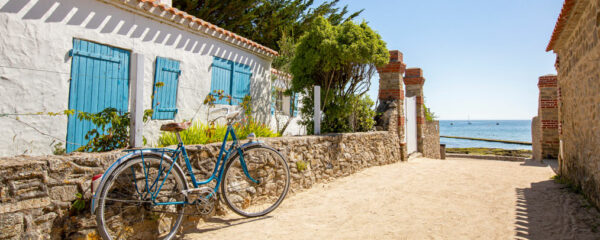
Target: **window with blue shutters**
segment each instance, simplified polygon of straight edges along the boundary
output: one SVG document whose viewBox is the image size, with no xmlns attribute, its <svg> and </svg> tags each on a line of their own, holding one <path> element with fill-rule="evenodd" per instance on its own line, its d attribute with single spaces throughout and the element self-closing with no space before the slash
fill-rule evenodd
<svg viewBox="0 0 600 240">
<path fill-rule="evenodd" d="M 157 57 L 155 65 L 155 71 L 153 93 L 153 101 L 152 105 L 154 110 L 152 119 L 164 120 L 173 119 L 178 111 L 177 107 L 177 93 L 179 77 L 181 73 L 179 61 L 169 59 L 160 57 Z"/>
<path fill-rule="evenodd" d="M 216 104 L 236 105 L 240 104 L 245 96 L 250 94 L 250 80 L 252 75 L 251 68 L 247 65 L 232 62 L 232 61 L 216 57 L 214 57 L 212 68 L 211 93 L 212 95 L 214 91 L 223 90 L 223 95 L 228 95 L 232 97 L 231 102 L 224 98 L 220 100 L 217 97 Z"/>
</svg>

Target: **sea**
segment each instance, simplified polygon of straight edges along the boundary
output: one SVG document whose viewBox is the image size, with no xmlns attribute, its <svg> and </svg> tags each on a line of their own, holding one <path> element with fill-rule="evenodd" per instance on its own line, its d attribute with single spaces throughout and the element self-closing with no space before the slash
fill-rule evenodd
<svg viewBox="0 0 600 240">
<path fill-rule="evenodd" d="M 507 140 L 531 142 L 531 120 L 445 120 L 440 120 L 440 136 L 451 136 L 468 137 Z M 479 147 L 492 148 L 515 149 L 527 149 L 532 150 L 530 145 L 509 144 L 504 143 L 469 140 L 445 138 L 441 137 L 439 143 L 446 144 L 446 148 L 458 148 Z"/>
</svg>

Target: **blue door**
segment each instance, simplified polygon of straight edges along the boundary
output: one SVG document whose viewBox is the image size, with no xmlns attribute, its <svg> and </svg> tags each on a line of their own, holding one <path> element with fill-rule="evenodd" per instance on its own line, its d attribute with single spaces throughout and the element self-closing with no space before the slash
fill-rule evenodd
<svg viewBox="0 0 600 240">
<path fill-rule="evenodd" d="M 91 113 L 96 113 L 108 108 L 115 108 L 121 113 L 128 112 L 129 79 L 129 70 L 130 52 L 125 50 L 79 39 L 74 39 L 71 53 L 72 61 L 69 100 L 69 109 Z M 68 121 L 67 142 L 67 152 L 72 152 L 89 141 L 84 138 L 88 132 L 96 126 L 89 121 L 81 121 L 77 119 L 77 113 L 69 117 Z"/>
</svg>

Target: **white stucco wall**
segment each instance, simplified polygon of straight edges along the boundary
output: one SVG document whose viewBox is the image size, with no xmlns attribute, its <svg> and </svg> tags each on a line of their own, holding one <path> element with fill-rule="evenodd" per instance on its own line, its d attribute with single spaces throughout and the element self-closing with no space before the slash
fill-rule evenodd
<svg viewBox="0 0 600 240">
<path fill-rule="evenodd" d="M 157 56 L 174 59 L 180 61 L 182 73 L 179 80 L 177 103 L 178 113 L 175 120 L 190 119 L 197 109 L 202 106 L 203 99 L 210 92 L 211 76 L 211 67 L 213 55 L 251 66 L 253 74 L 251 81 L 251 93 L 257 118 L 262 121 L 270 121 L 270 66 L 272 59 L 222 41 L 204 36 L 199 33 L 130 12 L 96 0 L 0 0 L 0 113 L 19 113 L 58 112 L 68 109 L 71 62 L 68 52 L 73 48 L 73 38 L 79 38 L 144 54 L 144 109 L 151 109 L 151 100 L 155 61 Z M 52 137 L 65 141 L 67 132 L 67 118 L 63 116 L 20 116 L 19 120 L 4 117 L 0 118 L 0 156 L 23 154 L 39 155 L 52 153 L 52 145 L 59 142 Z M 154 120 L 145 126 L 144 135 L 151 145 L 155 143 L 159 135 L 158 127 L 167 121 L 158 121 Z M 206 120 L 206 110 L 202 108 L 197 118 Z M 35 128 L 49 136 L 42 135 L 31 127 Z"/>
</svg>

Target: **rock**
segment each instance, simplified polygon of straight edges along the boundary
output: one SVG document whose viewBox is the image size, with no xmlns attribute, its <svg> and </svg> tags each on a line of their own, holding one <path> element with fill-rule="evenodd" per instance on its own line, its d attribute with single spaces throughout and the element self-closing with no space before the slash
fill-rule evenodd
<svg viewBox="0 0 600 240">
<path fill-rule="evenodd" d="M 21 213 L 11 213 L 5 214 L 0 215 L 0 239 L 18 239 L 23 234 L 24 226 L 24 221 L 23 217 Z"/>
<path fill-rule="evenodd" d="M 50 189 L 50 198 L 55 200 L 59 200 L 64 202 L 68 202 L 72 201 L 76 199 L 76 195 L 78 192 L 77 186 L 75 185 L 67 185 L 65 186 L 60 186 L 54 187 Z"/>
</svg>

